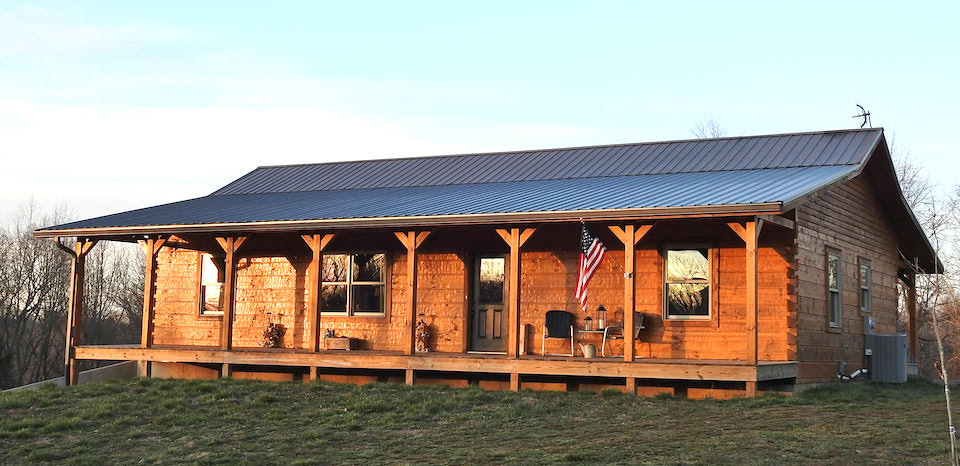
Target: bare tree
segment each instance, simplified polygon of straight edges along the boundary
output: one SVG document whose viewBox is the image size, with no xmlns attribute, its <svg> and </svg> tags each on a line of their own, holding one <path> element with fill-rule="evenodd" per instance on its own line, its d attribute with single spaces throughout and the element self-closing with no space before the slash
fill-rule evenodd
<svg viewBox="0 0 960 466">
<path fill-rule="evenodd" d="M 691 132 L 695 137 L 704 139 L 709 138 L 716 138 L 728 136 L 728 132 L 712 117 L 709 117 L 698 122 Z"/>
<path fill-rule="evenodd" d="M 62 209 L 50 215 L 41 215 L 37 206 L 32 202 L 20 208 L 17 214 L 5 228 L 0 229 L 0 389 L 55 377 L 63 374 L 64 339 L 70 275 L 70 259 L 52 241 L 34 238 L 31 233 L 36 228 L 63 222 L 67 218 Z M 83 342 L 97 344 L 131 343 L 139 340 L 143 289 L 143 256 L 135 245 L 100 243 L 87 257 L 83 315 Z"/>
<path fill-rule="evenodd" d="M 37 225 L 56 223 L 65 216 L 61 213 L 41 217 L 35 204 L 31 203 L 20 208 L 9 227 L 0 232 L 0 337 L 0 361 L 4 365 L 0 370 L 0 388 L 14 386 L 27 381 L 36 381 L 62 370 L 63 338 L 68 288 L 69 265 L 65 255 L 50 241 L 42 242 L 33 238 L 31 232 Z M 57 346 L 51 345 L 54 338 L 62 342 Z"/>
</svg>

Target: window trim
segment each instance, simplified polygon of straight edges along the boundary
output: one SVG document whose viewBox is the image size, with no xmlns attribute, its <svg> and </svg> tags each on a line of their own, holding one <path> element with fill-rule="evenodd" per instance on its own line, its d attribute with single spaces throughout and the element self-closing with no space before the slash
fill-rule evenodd
<svg viewBox="0 0 960 466">
<path fill-rule="evenodd" d="M 318 309 L 322 316 L 333 317 L 383 318 L 388 315 L 388 311 L 390 304 L 391 263 L 389 253 L 384 250 L 341 250 L 337 251 L 324 252 L 321 257 L 321 261 L 324 256 L 345 255 L 349 257 L 348 271 L 346 275 L 346 281 L 322 281 L 322 262 L 320 266 L 321 276 L 318 281 L 318 301 L 321 307 L 320 295 L 324 286 L 328 285 L 339 286 L 345 286 L 347 291 L 345 310 L 330 310 Z M 360 254 L 382 254 L 384 258 L 384 263 L 380 282 L 366 281 L 360 281 L 354 282 L 352 275 L 353 257 Z M 378 312 L 362 311 L 352 311 L 353 295 L 352 289 L 354 285 L 377 285 L 382 286 L 381 298 L 382 304 L 382 310 Z"/>
<path fill-rule="evenodd" d="M 223 308 L 224 288 L 225 283 L 222 281 L 214 283 L 203 281 L 203 268 L 206 257 L 209 257 L 212 263 L 217 260 L 217 256 L 211 253 L 203 252 L 198 251 L 197 272 L 197 287 L 198 297 L 196 309 L 199 317 L 206 318 L 222 318 L 224 313 L 222 309 Z M 220 300 L 221 310 L 207 312 L 205 306 L 206 296 L 205 287 L 219 284 L 221 292 Z M 218 278 L 220 272 L 218 268 Z"/>
<path fill-rule="evenodd" d="M 843 265 L 842 267 L 843 257 L 842 252 L 839 248 L 827 247 L 825 251 L 825 268 L 824 268 L 826 304 L 826 313 L 828 328 L 834 329 L 838 329 L 842 328 L 843 318 Z M 830 261 L 831 257 L 836 257 L 837 271 L 837 288 L 831 288 L 829 280 L 830 276 Z M 832 301 L 832 293 L 837 293 L 838 299 L 837 298 L 836 320 L 834 320 L 831 311 Z"/>
<path fill-rule="evenodd" d="M 662 317 L 664 322 L 713 322 L 715 312 L 714 305 L 714 289 L 716 285 L 715 270 L 714 264 L 716 253 L 713 247 L 708 244 L 670 244 L 661 246 L 660 256 L 662 267 L 661 273 Z M 708 277 L 706 283 L 708 287 L 707 308 L 707 315 L 698 316 L 670 315 L 669 310 L 669 300 L 668 285 L 672 283 L 705 283 L 699 281 L 678 281 L 668 282 L 667 278 L 668 268 L 668 250 L 689 250 L 691 249 L 703 249 L 707 250 L 708 270 Z"/>
<path fill-rule="evenodd" d="M 872 293 L 873 277 L 871 260 L 858 256 L 858 298 L 860 313 L 867 314 L 871 312 L 873 299 Z M 866 270 L 866 286 L 864 286 L 864 280 L 863 273 L 865 268 Z M 867 299 L 864 303 L 863 295 L 865 289 L 867 293 Z"/>
</svg>

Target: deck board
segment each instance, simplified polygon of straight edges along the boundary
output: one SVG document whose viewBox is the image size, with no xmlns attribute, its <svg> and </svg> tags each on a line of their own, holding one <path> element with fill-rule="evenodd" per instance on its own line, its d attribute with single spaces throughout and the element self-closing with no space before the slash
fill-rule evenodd
<svg viewBox="0 0 960 466">
<path fill-rule="evenodd" d="M 627 363 L 620 357 L 587 359 L 575 357 L 529 355 L 515 358 L 497 354 L 447 353 L 423 353 L 404 355 L 398 351 L 326 351 L 312 352 L 305 350 L 249 348 L 238 348 L 228 351 L 213 347 L 196 347 L 172 346 L 144 348 L 134 345 L 112 345 L 108 346 L 76 346 L 76 359 L 97 360 L 130 360 L 162 362 L 318 367 L 347 369 L 398 370 L 564 376 L 623 377 L 651 379 L 734 381 L 760 381 L 796 377 L 796 362 L 762 361 L 756 365 L 734 360 L 704 360 L 639 358 Z"/>
</svg>

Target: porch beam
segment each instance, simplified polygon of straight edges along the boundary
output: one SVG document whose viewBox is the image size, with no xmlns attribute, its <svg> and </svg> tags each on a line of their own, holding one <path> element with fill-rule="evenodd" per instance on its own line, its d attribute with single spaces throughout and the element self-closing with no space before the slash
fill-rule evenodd
<svg viewBox="0 0 960 466">
<path fill-rule="evenodd" d="M 610 231 L 624 244 L 624 300 L 623 325 L 624 347 L 624 360 L 631 363 L 635 358 L 635 333 L 634 328 L 635 322 L 634 313 L 636 305 L 635 289 L 636 285 L 635 271 L 636 245 L 652 228 L 653 224 L 639 225 L 627 224 L 622 227 L 618 226 L 609 226 Z"/>
<path fill-rule="evenodd" d="M 225 252 L 225 273 L 223 289 L 224 296 L 223 313 L 221 324 L 221 328 L 220 345 L 222 350 L 232 350 L 232 340 L 235 302 L 236 274 L 236 252 L 249 237 L 231 237 L 218 237 L 214 238 Z"/>
<path fill-rule="evenodd" d="M 82 307 L 84 292 L 85 258 L 97 241 L 84 238 L 77 238 L 73 249 L 67 247 L 59 242 L 59 238 L 54 239 L 56 245 L 71 256 L 71 279 L 66 323 L 65 338 L 66 342 L 64 375 L 66 385 L 76 385 L 79 380 L 79 372 L 76 362 L 76 353 L 75 348 L 79 345 L 82 331 Z"/>
<path fill-rule="evenodd" d="M 795 221 L 784 217 L 779 215 L 760 215 L 756 217 L 766 223 L 770 223 L 791 230 L 795 229 Z"/>
<path fill-rule="evenodd" d="M 511 228 L 509 229 L 496 229 L 497 234 L 506 242 L 510 249 L 510 256 L 508 286 L 508 340 L 507 353 L 508 357 L 515 358 L 519 356 L 520 312 L 520 283 L 521 249 L 536 230 L 535 228 Z"/>
<path fill-rule="evenodd" d="M 142 317 L 141 348 L 149 348 L 153 346 L 154 335 L 154 313 L 155 303 L 157 255 L 166 242 L 168 238 L 163 236 L 157 236 L 138 241 L 145 254 L 144 299 Z M 150 377 L 150 361 L 139 361 L 141 377 Z"/>
<path fill-rule="evenodd" d="M 415 351 L 415 341 L 417 315 L 416 308 L 417 274 L 417 258 L 416 251 L 431 233 L 430 231 L 408 231 L 406 232 L 394 232 L 395 235 L 407 250 L 407 269 L 406 314 L 405 319 L 406 335 L 403 346 L 403 354 L 413 354 Z"/>
<path fill-rule="evenodd" d="M 755 218 L 742 224 L 738 222 L 731 222 L 726 224 L 745 242 L 746 294 L 746 314 L 745 318 L 746 350 L 745 360 L 750 364 L 757 364 L 758 358 L 758 253 L 758 238 L 764 222 L 762 219 Z"/>
<path fill-rule="evenodd" d="M 320 350 L 320 334 L 319 329 L 321 321 L 321 312 L 319 308 L 319 298 L 321 279 L 322 252 L 334 237 L 334 234 L 304 234 L 300 236 L 312 252 L 312 258 L 307 270 L 307 288 L 309 292 L 309 298 L 307 306 L 307 322 L 310 330 L 309 335 L 310 348 L 314 353 Z M 316 372 L 315 367 L 311 374 L 311 380 L 315 379 Z"/>
</svg>

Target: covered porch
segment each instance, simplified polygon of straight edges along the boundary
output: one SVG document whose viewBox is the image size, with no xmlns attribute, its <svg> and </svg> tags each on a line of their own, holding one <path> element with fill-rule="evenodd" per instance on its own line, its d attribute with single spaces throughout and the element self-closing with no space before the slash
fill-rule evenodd
<svg viewBox="0 0 960 466">
<path fill-rule="evenodd" d="M 793 221 L 779 215 L 759 214 L 751 216 L 669 216 L 631 221 L 598 218 L 589 222 L 610 250 L 605 260 L 608 269 L 591 296 L 591 307 L 604 303 L 625 329 L 634 329 L 635 310 L 649 316 L 646 342 L 635 340 L 636 332 L 626 331 L 610 357 L 593 359 L 539 354 L 544 311 L 576 308 L 573 293 L 576 253 L 574 243 L 580 222 L 544 222 L 515 225 L 438 225 L 428 229 L 365 228 L 300 231 L 185 231 L 132 235 L 117 232 L 97 238 L 80 237 L 71 251 L 75 267 L 68 339 L 68 375 L 76 372 L 76 360 L 140 360 L 142 375 L 151 376 L 153 363 L 214 365 L 219 376 L 230 376 L 236 367 L 283 367 L 312 380 L 330 371 L 388 371 L 408 383 L 446 373 L 454 378 L 493 377 L 503 389 L 521 389 L 524 380 L 587 377 L 604 378 L 632 393 L 643 380 L 706 381 L 737 383 L 747 395 L 757 394 L 759 383 L 796 378 L 796 364 L 790 356 L 788 328 L 790 298 L 776 291 L 768 318 L 777 322 L 767 331 L 777 339 L 776 350 L 769 349 L 773 343 L 760 344 L 760 231 L 766 231 L 772 257 L 789 262 L 777 249 L 793 235 Z M 142 342 L 137 347 L 101 347 L 80 345 L 83 257 L 99 239 L 139 242 L 146 252 Z M 668 322 L 659 317 L 663 304 L 661 249 L 668 242 L 708 244 L 718 250 L 709 267 L 717 273 L 712 301 L 717 308 L 709 320 Z M 371 249 L 387 251 L 382 316 L 353 317 L 325 312 L 322 297 L 324 256 Z M 469 329 L 473 321 L 475 285 L 470 264 L 478 253 L 494 253 L 503 258 L 502 349 L 485 355 L 473 350 Z M 223 260 L 222 316 L 194 316 L 190 322 L 179 321 L 170 311 L 172 304 L 196 310 L 196 299 L 171 283 L 194 280 L 164 273 L 174 266 L 197 267 L 176 262 L 177 251 L 216 255 Z M 279 286 L 293 294 L 288 308 L 294 317 L 286 343 L 277 349 L 255 348 L 258 329 L 239 321 L 238 315 L 254 323 L 266 321 L 262 311 Z M 269 258 L 294 271 L 281 279 L 293 285 L 272 285 L 277 277 L 252 278 L 243 274 Z M 443 344 L 434 342 L 430 352 L 417 352 L 416 323 L 425 315 L 435 331 L 446 335 Z M 348 337 L 365 332 L 359 351 L 325 351 L 324 330 Z M 584 314 L 576 316 L 574 340 L 601 345 L 597 335 L 581 334 Z M 788 268 L 767 271 L 778 283 L 790 281 Z M 171 339 L 178 326 L 196 329 L 194 337 Z M 249 311 L 252 294 L 265 294 L 254 311 Z M 720 323 L 719 308 L 729 315 Z"/>
</svg>

